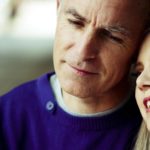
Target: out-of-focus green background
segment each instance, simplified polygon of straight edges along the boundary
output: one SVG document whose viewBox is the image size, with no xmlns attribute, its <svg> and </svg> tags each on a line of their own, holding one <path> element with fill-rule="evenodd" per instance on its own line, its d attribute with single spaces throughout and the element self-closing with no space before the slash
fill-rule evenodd
<svg viewBox="0 0 150 150">
<path fill-rule="evenodd" d="M 35 78 L 41 75 L 46 72 L 54 70 L 53 69 L 52 56 L 52 52 L 54 36 L 56 23 L 56 7 L 55 0 L 0 0 L 0 95 L 5 93 L 14 87 L 22 83 Z"/>
</svg>

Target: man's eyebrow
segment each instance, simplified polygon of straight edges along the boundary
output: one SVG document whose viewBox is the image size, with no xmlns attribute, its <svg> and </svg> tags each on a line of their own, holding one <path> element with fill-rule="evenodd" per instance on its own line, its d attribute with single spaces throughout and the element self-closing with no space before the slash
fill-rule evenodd
<svg viewBox="0 0 150 150">
<path fill-rule="evenodd" d="M 106 27 L 106 31 L 107 30 L 111 32 L 114 32 L 122 34 L 125 36 L 129 36 L 130 34 L 129 30 L 124 27 L 120 26 L 121 25 L 117 25 L 115 26 L 110 26 Z"/>
<path fill-rule="evenodd" d="M 87 19 L 78 13 L 75 9 L 71 8 L 65 11 L 66 14 L 69 14 L 73 16 L 79 20 L 82 20 L 83 22 L 87 22 Z"/>
<path fill-rule="evenodd" d="M 117 26 L 111 26 L 105 27 L 105 29 L 111 32 L 114 32 L 123 34 L 125 36 L 129 36 L 130 33 L 126 28 L 119 25 L 115 25 Z M 71 9 L 67 9 L 65 12 L 65 14 L 68 14 L 73 16 L 79 20 L 82 20 L 84 22 L 89 22 L 86 18 L 79 14 L 74 8 L 69 8 Z"/>
</svg>

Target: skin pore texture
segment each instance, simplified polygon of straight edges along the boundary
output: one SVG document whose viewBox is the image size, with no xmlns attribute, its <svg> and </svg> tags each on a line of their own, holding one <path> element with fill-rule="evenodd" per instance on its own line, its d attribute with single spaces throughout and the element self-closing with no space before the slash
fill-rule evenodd
<svg viewBox="0 0 150 150">
<path fill-rule="evenodd" d="M 142 12 L 143 8 L 139 4 L 141 0 L 136 1 L 126 0 L 122 1 L 118 0 L 68 0 L 62 0 L 64 1 L 57 0 L 58 18 L 57 22 L 56 35 L 54 46 L 54 65 L 57 76 L 61 85 L 64 101 L 67 107 L 72 111 L 79 113 L 94 113 L 108 110 L 115 107 L 120 104 L 127 94 L 129 89 L 129 83 L 128 74 L 130 67 L 132 58 L 136 50 L 140 35 L 143 31 L 144 21 L 144 16 Z"/>
<path fill-rule="evenodd" d="M 148 129 L 150 132 L 150 110 L 147 106 L 150 101 L 150 34 L 148 34 L 143 43 L 138 57 L 136 67 L 136 71 L 139 75 L 137 79 L 136 93 L 136 97 L 137 103 L 139 107 L 140 111 Z"/>
</svg>

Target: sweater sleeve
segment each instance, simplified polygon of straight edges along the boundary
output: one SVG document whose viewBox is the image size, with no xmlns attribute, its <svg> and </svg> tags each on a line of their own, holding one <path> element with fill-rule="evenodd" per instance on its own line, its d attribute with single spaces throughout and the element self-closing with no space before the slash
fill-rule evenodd
<svg viewBox="0 0 150 150">
<path fill-rule="evenodd" d="M 16 100 L 18 98 L 11 96 L 4 96 L 0 98 L 0 149 L 5 150 L 15 150 L 19 149 L 19 144 L 17 143 L 21 143 L 21 135 L 23 135 L 23 121 L 23 117 L 22 113 L 23 113 L 20 108 L 19 103 L 18 104 Z"/>
</svg>

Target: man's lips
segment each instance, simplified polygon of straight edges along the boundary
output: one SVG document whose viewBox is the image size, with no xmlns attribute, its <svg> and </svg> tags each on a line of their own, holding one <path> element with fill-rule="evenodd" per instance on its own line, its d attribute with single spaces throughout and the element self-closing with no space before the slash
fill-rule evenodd
<svg viewBox="0 0 150 150">
<path fill-rule="evenodd" d="M 147 112 L 150 112 L 150 97 L 146 97 L 146 99 L 145 97 L 143 102 L 146 108 Z"/>
<path fill-rule="evenodd" d="M 90 71 L 83 69 L 78 68 L 71 65 L 69 65 L 69 66 L 82 75 L 98 75 L 98 73 L 93 71 Z"/>
</svg>

